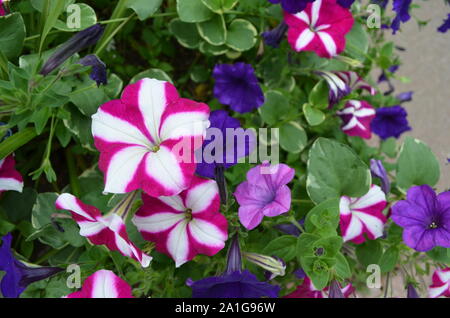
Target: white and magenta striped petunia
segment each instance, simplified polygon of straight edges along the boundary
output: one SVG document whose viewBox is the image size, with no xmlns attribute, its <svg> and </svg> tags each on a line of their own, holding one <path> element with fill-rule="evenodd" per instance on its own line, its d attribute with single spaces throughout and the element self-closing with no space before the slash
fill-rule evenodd
<svg viewBox="0 0 450 318">
<path fill-rule="evenodd" d="M 376 94 L 376 90 L 375 88 L 371 86 L 359 76 L 356 72 L 350 71 L 343 71 L 339 72 L 335 72 L 334 74 L 335 74 L 347 84 L 350 88 L 353 91 L 361 89 L 367 91 L 370 95 L 374 95 Z"/>
<path fill-rule="evenodd" d="M 180 98 L 174 86 L 170 83 L 146 78 L 126 87 L 120 100 L 114 100 L 103 104 L 92 118 L 92 131 L 96 146 L 100 153 L 99 167 L 105 174 L 105 192 L 114 193 L 125 193 L 138 189 L 142 189 L 151 196 L 168 196 L 177 194 L 188 187 L 195 171 L 194 151 L 202 145 L 203 138 L 209 125 L 209 108 L 206 104 L 198 103 L 188 99 Z"/>
<path fill-rule="evenodd" d="M 441 296 L 450 297 L 450 268 L 447 268 L 443 269 L 437 269 L 434 273 L 432 278 L 432 282 L 433 282 L 431 286 L 429 286 L 429 297 L 432 298 L 437 298 Z"/>
<path fill-rule="evenodd" d="M 123 219 L 119 215 L 112 213 L 103 216 L 99 210 L 95 207 L 87 205 L 82 202 L 74 196 L 65 192 L 59 196 L 56 202 L 56 208 L 70 211 L 74 220 L 76 221 L 80 228 L 80 235 L 88 238 L 91 243 L 95 245 L 106 245 L 111 251 L 119 251 L 122 255 L 133 258 L 139 262 L 142 267 L 148 267 L 152 258 L 141 251 L 132 243 L 128 237 Z"/>
<path fill-rule="evenodd" d="M 331 58 L 341 53 L 345 48 L 346 43 L 345 36 L 352 28 L 354 21 L 353 17 L 350 11 L 342 7 L 334 0 L 318 0 L 309 4 L 305 10 L 296 14 L 292 14 L 285 12 L 285 21 L 289 27 L 288 34 L 288 41 L 293 49 L 298 52 L 303 51 L 314 51 L 318 56 L 326 58 Z"/>
<path fill-rule="evenodd" d="M 329 298 L 329 286 L 322 290 L 317 289 L 314 285 L 309 277 L 305 277 L 303 283 L 297 287 L 297 289 L 291 293 L 285 296 L 284 298 Z M 344 288 L 340 288 L 344 298 L 348 298 L 354 291 L 352 284 L 347 284 Z"/>
<path fill-rule="evenodd" d="M 365 101 L 349 100 L 343 109 L 339 111 L 337 111 L 337 115 L 339 115 L 343 122 L 343 124 L 341 128 L 343 132 L 350 136 L 358 136 L 365 139 L 370 139 L 372 135 L 371 126 L 371 121 L 375 118 L 376 114 L 375 110 L 370 104 Z"/>
<path fill-rule="evenodd" d="M 341 197 L 340 204 L 340 224 L 341 232 L 344 242 L 351 241 L 356 244 L 362 244 L 366 239 L 364 235 L 365 233 L 368 239 L 372 240 L 382 236 L 384 225 L 386 222 L 386 218 L 382 212 L 387 204 L 385 195 L 379 186 L 373 184 L 372 186 L 367 194 L 359 198 L 352 198 L 345 196 Z"/>
<path fill-rule="evenodd" d="M 218 189 L 216 181 L 194 177 L 190 188 L 175 196 L 154 198 L 143 194 L 143 206 L 139 209 L 134 217 L 133 222 L 145 239 L 156 243 L 157 250 L 172 257 L 178 267 L 192 259 L 198 254 L 214 255 L 222 249 L 227 239 L 227 220 L 219 211 L 220 203 Z"/>
<path fill-rule="evenodd" d="M 0 194 L 5 191 L 11 191 L 9 190 L 15 191 L 22 192 L 23 188 L 23 179 L 19 172 L 15 168 L 15 161 L 13 155 L 12 155 L 0 160 Z"/>
<path fill-rule="evenodd" d="M 119 277 L 115 275 L 112 271 L 106 270 L 99 270 L 87 278 L 84 282 L 81 290 L 70 294 L 64 298 L 133 298 L 131 288 L 128 283 L 123 280 Z"/>
</svg>

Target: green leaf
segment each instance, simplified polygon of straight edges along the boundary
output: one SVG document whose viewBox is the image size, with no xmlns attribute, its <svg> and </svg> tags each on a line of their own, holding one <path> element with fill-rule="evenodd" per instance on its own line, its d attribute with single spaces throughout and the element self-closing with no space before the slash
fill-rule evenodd
<svg viewBox="0 0 450 318">
<path fill-rule="evenodd" d="M 207 42 L 212 45 L 218 46 L 225 44 L 227 37 L 227 32 L 225 23 L 223 15 L 214 15 L 212 18 L 204 22 L 197 23 L 197 28 L 200 36 Z"/>
<path fill-rule="evenodd" d="M 194 23 L 207 21 L 213 17 L 214 13 L 204 5 L 202 1 L 182 0 L 177 0 L 177 9 L 180 19 L 185 22 Z"/>
<path fill-rule="evenodd" d="M 304 149 L 307 144 L 308 139 L 305 131 L 302 126 L 297 122 L 293 121 L 285 124 L 280 127 L 280 146 L 285 150 L 291 153 L 300 153 Z"/>
<path fill-rule="evenodd" d="M 310 104 L 306 103 L 303 106 L 303 112 L 306 119 L 308 123 L 312 126 L 316 126 L 321 124 L 325 119 L 325 115 L 321 110 L 313 108 Z"/>
<path fill-rule="evenodd" d="M 83 3 L 77 3 L 79 4 L 75 4 L 79 7 L 80 11 L 80 27 L 78 28 L 69 28 L 66 21 L 57 20 L 54 27 L 59 30 L 69 32 L 77 32 L 85 29 L 92 26 L 97 23 L 97 18 L 95 10 L 88 5 Z"/>
<path fill-rule="evenodd" d="M 23 47 L 26 34 L 25 26 L 24 21 L 20 13 L 16 12 L 5 16 L 0 16 L 0 51 L 9 59 L 13 59 L 20 55 Z"/>
<path fill-rule="evenodd" d="M 256 28 L 249 21 L 242 19 L 236 19 L 231 22 L 228 28 L 228 32 L 226 41 L 226 45 L 234 50 L 239 52 L 246 51 L 250 49 L 256 44 L 257 38 L 258 33 Z"/>
<path fill-rule="evenodd" d="M 217 46 L 209 44 L 208 42 L 201 42 L 199 46 L 199 49 L 203 54 L 216 56 L 224 54 L 228 52 L 228 47 L 224 45 Z"/>
<path fill-rule="evenodd" d="M 378 240 L 368 240 L 362 244 L 357 245 L 355 252 L 358 260 L 362 265 L 366 267 L 372 264 L 378 264 L 383 252 L 382 246 Z"/>
<path fill-rule="evenodd" d="M 289 102 L 287 98 L 281 92 L 270 90 L 265 93 L 265 102 L 263 106 L 258 109 L 260 113 L 262 118 L 267 124 L 272 125 L 276 124 L 289 110 Z"/>
<path fill-rule="evenodd" d="M 311 92 L 309 96 L 309 103 L 315 108 L 324 109 L 328 107 L 329 103 L 329 87 L 326 81 L 322 80 L 315 85 Z"/>
<path fill-rule="evenodd" d="M 0 220 L 0 236 L 3 236 L 12 231 L 15 229 L 15 225 L 5 220 L 1 219 Z"/>
<path fill-rule="evenodd" d="M 297 238 L 293 236 L 289 235 L 285 235 L 277 238 L 273 240 L 263 249 L 262 254 L 273 256 L 276 256 L 282 258 L 286 262 L 290 261 L 295 258 L 296 254 L 296 250 Z"/>
<path fill-rule="evenodd" d="M 66 1 L 56 0 L 46 0 L 45 3 L 44 8 L 41 19 L 45 21 L 41 35 L 39 48 L 39 52 L 41 52 L 46 38 L 51 30 L 55 25 L 59 16 L 61 15 L 63 11 L 66 6 Z"/>
<path fill-rule="evenodd" d="M 172 79 L 170 77 L 167 73 L 160 69 L 154 68 L 152 68 L 144 71 L 136 75 L 130 80 L 130 84 L 134 83 L 144 78 L 151 78 L 172 83 L 173 83 Z"/>
<path fill-rule="evenodd" d="M 8 191 L 2 194 L 1 199 L 0 210 L 4 212 L 8 218 L 8 220 L 14 223 L 17 223 L 22 220 L 29 220 L 30 218 L 32 208 L 36 200 L 37 193 L 34 189 L 30 188 L 24 188 L 22 193 L 14 191 Z"/>
<path fill-rule="evenodd" d="M 319 234 L 323 236 L 328 235 L 336 235 L 336 229 L 339 223 L 339 205 L 340 199 L 336 198 L 325 201 L 316 206 L 308 212 L 305 222 L 305 230 L 309 233 L 313 233 Z"/>
<path fill-rule="evenodd" d="M 429 147 L 420 140 L 407 136 L 401 148 L 399 158 L 397 162 L 397 183 L 400 188 L 406 190 L 414 185 L 422 185 L 427 184 L 431 186 L 436 185 L 439 180 L 440 172 L 440 168 L 439 163 L 435 156 Z"/>
<path fill-rule="evenodd" d="M 392 271 L 395 267 L 397 263 L 399 256 L 399 251 L 397 247 L 398 246 L 391 246 L 384 252 L 379 261 L 380 268 L 382 273 L 386 273 Z"/>
<path fill-rule="evenodd" d="M 341 196 L 360 197 L 369 191 L 371 183 L 371 176 L 370 171 L 366 164 L 362 161 L 350 147 L 333 140 L 319 137 L 313 145 L 309 153 L 307 183 L 307 190 L 309 195 L 314 202 L 319 203 L 332 198 L 340 198 Z"/>
<path fill-rule="evenodd" d="M 87 116 L 90 116 L 97 112 L 99 106 L 108 101 L 109 97 L 104 92 L 103 88 L 95 86 L 92 81 L 87 81 L 83 86 L 79 86 L 77 90 L 69 94 L 69 98 L 72 103 L 77 106 L 81 113 Z"/>
<path fill-rule="evenodd" d="M 37 136 L 35 129 L 30 127 L 22 130 L 8 138 L 0 143 L 0 159 L 4 158 L 12 153 L 19 148 L 27 143 L 33 139 Z"/>
<path fill-rule="evenodd" d="M 230 10 L 237 4 L 238 0 L 201 0 L 210 10 L 216 13 L 221 14 L 225 12 Z"/>
<path fill-rule="evenodd" d="M 128 0 L 127 7 L 127 8 L 131 8 L 138 16 L 138 17 L 141 21 L 145 20 L 153 15 L 160 7 L 162 3 L 162 0 Z"/>
<path fill-rule="evenodd" d="M 188 23 L 184 22 L 179 19 L 173 19 L 169 25 L 169 29 L 171 32 L 177 39 L 180 44 L 185 47 L 193 49 L 198 48 L 201 41 L 201 38 L 198 32 L 196 25 L 192 23 Z"/>
<path fill-rule="evenodd" d="M 365 61 L 369 46 L 369 38 L 367 32 L 365 31 L 365 27 L 362 23 L 355 22 L 352 29 L 346 36 L 346 47 L 345 52 L 351 57 L 360 61 Z"/>
<path fill-rule="evenodd" d="M 352 272 L 348 262 L 346 258 L 342 253 L 338 253 L 336 256 L 336 259 L 337 261 L 334 267 L 338 276 L 340 276 L 342 278 L 349 278 L 352 276 Z"/>
<path fill-rule="evenodd" d="M 446 248 L 438 246 L 436 246 L 431 250 L 426 253 L 430 258 L 437 262 L 448 264 L 450 264 L 450 248 Z"/>
<path fill-rule="evenodd" d="M 52 112 L 50 108 L 45 106 L 40 108 L 39 110 L 34 112 L 31 118 L 32 121 L 35 125 L 36 132 L 39 136 L 40 135 L 46 126 L 46 125 L 52 114 Z"/>
</svg>

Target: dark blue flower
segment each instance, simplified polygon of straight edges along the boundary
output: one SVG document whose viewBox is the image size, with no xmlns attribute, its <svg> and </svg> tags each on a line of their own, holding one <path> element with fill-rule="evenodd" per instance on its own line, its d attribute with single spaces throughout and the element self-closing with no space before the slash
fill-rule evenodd
<svg viewBox="0 0 450 318">
<path fill-rule="evenodd" d="M 370 163 L 370 167 L 371 173 L 374 178 L 379 178 L 381 182 L 381 187 L 384 193 L 387 194 L 390 192 L 390 181 L 389 179 L 386 171 L 381 160 L 371 159 Z"/>
<path fill-rule="evenodd" d="M 286 234 L 296 236 L 298 237 L 302 232 L 301 231 L 298 227 L 291 223 L 281 223 L 283 224 L 278 224 L 274 226 L 274 228 Z M 297 222 L 302 226 L 304 226 L 305 219 L 302 219 Z"/>
<path fill-rule="evenodd" d="M 393 10 L 395 11 L 397 15 L 396 16 L 392 22 L 391 27 L 393 31 L 393 35 L 394 34 L 400 29 L 400 23 L 404 23 L 410 20 L 411 17 L 409 13 L 409 8 L 412 1 L 413 0 L 394 0 L 393 6 Z"/>
<path fill-rule="evenodd" d="M 215 78 L 214 95 L 222 104 L 230 106 L 234 111 L 241 113 L 246 113 L 258 108 L 264 104 L 264 95 L 254 71 L 253 67 L 251 65 L 240 62 L 241 63 L 229 64 L 220 64 L 216 65 L 213 71 L 213 77 Z"/>
<path fill-rule="evenodd" d="M 27 266 L 15 258 L 11 250 L 12 235 L 10 233 L 2 238 L 2 245 L 0 248 L 0 271 L 6 272 L 2 279 L 0 286 L 1 291 L 4 297 L 11 298 L 18 298 L 23 291 L 32 283 L 49 277 L 63 270 L 62 268 L 48 267 L 31 267 Z"/>
<path fill-rule="evenodd" d="M 408 283 L 407 288 L 407 298 L 420 298 L 420 297 L 417 291 L 413 285 L 414 284 Z"/>
<path fill-rule="evenodd" d="M 384 82 L 385 81 L 389 81 L 389 80 L 384 70 L 378 79 L 378 83 Z M 389 66 L 388 71 L 392 74 L 393 74 L 397 72 L 400 66 L 401 65 L 394 65 L 390 67 Z"/>
<path fill-rule="evenodd" d="M 405 109 L 399 105 L 391 107 L 383 107 L 376 110 L 376 116 L 373 120 L 371 124 L 372 131 L 379 136 L 382 140 L 392 137 L 399 138 L 400 135 L 405 132 L 411 130 L 407 118 L 407 113 Z"/>
<path fill-rule="evenodd" d="M 267 0 L 270 2 L 276 4 L 281 3 L 283 9 L 288 12 L 292 14 L 294 14 L 304 10 L 307 7 L 308 3 L 312 3 L 316 0 Z"/>
<path fill-rule="evenodd" d="M 96 44 L 103 34 L 104 28 L 99 24 L 90 27 L 77 33 L 66 42 L 59 47 L 50 57 L 44 65 L 40 72 L 43 76 L 47 75 L 60 66 L 68 59 L 75 54 L 79 52 L 84 49 Z"/>
<path fill-rule="evenodd" d="M 446 33 L 450 28 L 450 13 L 449 13 L 446 20 L 445 19 L 443 23 L 438 29 L 438 31 L 444 33 Z"/>
<path fill-rule="evenodd" d="M 387 5 L 388 1 L 389 0 L 371 0 L 371 3 L 380 5 L 383 9 L 385 9 Z"/>
<path fill-rule="evenodd" d="M 278 48 L 280 44 L 281 41 L 285 35 L 288 28 L 287 24 L 283 21 L 278 25 L 278 26 L 271 30 L 265 32 L 264 31 L 262 35 L 265 44 L 274 48 Z"/>
<path fill-rule="evenodd" d="M 398 99 L 400 103 L 408 102 L 411 101 L 414 93 L 413 91 L 407 91 L 409 92 L 404 92 L 397 95 L 396 98 L 397 99 Z"/>
<path fill-rule="evenodd" d="M 343 7 L 348 9 L 349 8 L 350 8 L 352 4 L 353 4 L 355 0 L 337 0 L 337 3 Z"/>
<path fill-rule="evenodd" d="M 90 74 L 90 78 L 96 82 L 99 87 L 102 83 L 103 85 L 107 85 L 107 74 L 106 67 L 105 63 L 100 60 L 96 55 L 92 54 L 88 55 L 81 59 L 78 63 L 85 66 L 91 66 L 92 70 Z"/>
</svg>

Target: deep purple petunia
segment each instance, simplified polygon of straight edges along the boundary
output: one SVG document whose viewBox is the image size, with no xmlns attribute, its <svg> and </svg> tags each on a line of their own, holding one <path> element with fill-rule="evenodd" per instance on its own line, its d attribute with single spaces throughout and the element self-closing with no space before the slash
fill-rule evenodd
<svg viewBox="0 0 450 318">
<path fill-rule="evenodd" d="M 407 113 L 405 109 L 397 104 L 397 106 L 377 108 L 376 112 L 376 116 L 373 120 L 371 124 L 372 131 L 384 140 L 391 137 L 399 138 L 400 135 L 405 132 L 411 130 L 407 118 Z"/>
<path fill-rule="evenodd" d="M 387 5 L 388 1 L 389 0 L 371 0 L 371 3 L 374 4 L 380 5 L 383 9 L 385 9 Z"/>
<path fill-rule="evenodd" d="M 408 283 L 407 288 L 407 298 L 420 298 L 420 297 L 417 291 L 413 285 L 414 284 Z"/>
<path fill-rule="evenodd" d="M 396 97 L 399 101 L 401 103 L 412 101 L 413 96 L 414 92 L 412 91 L 407 91 L 409 92 L 404 92 L 397 95 Z"/>
<path fill-rule="evenodd" d="M 381 188 L 384 193 L 387 194 L 390 192 L 390 181 L 389 179 L 386 171 L 381 160 L 371 159 L 370 164 L 370 168 L 372 176 L 380 179 L 381 183 Z"/>
<path fill-rule="evenodd" d="M 99 59 L 96 55 L 92 54 L 91 54 L 82 58 L 78 63 L 84 66 L 91 66 L 92 70 L 90 74 L 90 78 L 96 82 L 98 87 L 103 84 L 103 85 L 107 85 L 107 75 L 106 66 L 104 62 Z"/>
<path fill-rule="evenodd" d="M 438 29 L 438 31 L 442 33 L 446 33 L 450 28 L 450 13 L 449 13 L 446 20 L 445 19 L 443 23 Z"/>
<path fill-rule="evenodd" d="M 246 113 L 258 108 L 264 104 L 264 95 L 254 71 L 253 67 L 249 64 L 240 62 L 233 64 L 217 64 L 213 71 L 213 77 L 215 78 L 214 95 L 222 104 L 230 106 L 234 111 L 241 113 Z"/>
<path fill-rule="evenodd" d="M 394 34 L 400 29 L 400 23 L 404 23 L 410 20 L 411 17 L 409 13 L 409 8 L 412 1 L 413 0 L 394 0 L 393 5 L 393 10 L 395 11 L 397 15 L 396 16 L 392 22 L 391 27 L 393 31 L 393 35 Z"/>
<path fill-rule="evenodd" d="M 253 229 L 261 223 L 264 216 L 270 217 L 274 217 L 289 211 L 291 204 L 291 191 L 287 184 L 294 178 L 295 170 L 284 164 L 271 165 L 267 162 L 264 163 L 249 170 L 247 174 L 247 181 L 245 181 L 238 186 L 234 194 L 240 206 L 238 211 L 240 223 L 249 230 Z"/>
<path fill-rule="evenodd" d="M 265 44 L 274 48 L 278 48 L 280 44 L 281 41 L 285 35 L 288 29 L 288 28 L 287 24 L 283 21 L 279 24 L 273 29 L 265 32 L 264 31 L 262 35 Z"/>
<path fill-rule="evenodd" d="M 9 233 L 2 238 L 2 244 L 0 248 L 0 271 L 6 272 L 1 281 L 0 288 L 3 296 L 9 298 L 18 298 L 23 291 L 27 288 L 27 286 L 34 282 L 45 279 L 63 270 L 64 269 L 53 267 L 30 267 L 17 260 L 14 256 L 11 249 L 12 235 Z"/>
<path fill-rule="evenodd" d="M 430 186 L 425 185 L 411 187 L 407 193 L 407 199 L 397 202 L 392 208 L 392 219 L 395 223 L 403 228 L 403 240 L 407 246 L 421 252 L 428 251 L 437 246 L 446 248 L 450 248 L 450 191 L 444 192 L 438 195 L 434 191 Z"/>
<path fill-rule="evenodd" d="M 355 0 L 337 0 L 337 3 L 343 7 L 348 9 L 349 8 L 351 7 Z"/>
<path fill-rule="evenodd" d="M 286 11 L 292 14 L 295 14 L 299 12 L 304 10 L 308 4 L 313 2 L 316 0 L 267 0 L 270 2 L 274 4 L 282 3 L 281 4 L 282 8 Z"/>
<path fill-rule="evenodd" d="M 242 259 L 237 233 L 233 238 L 228 252 L 227 261 L 227 270 L 220 276 L 208 277 L 194 282 L 190 279 L 187 280 L 187 285 L 192 288 L 192 298 L 260 298 L 262 297 L 277 298 L 280 290 L 279 286 L 272 285 L 268 283 L 259 281 L 256 276 L 247 270 L 242 271 Z"/>
</svg>

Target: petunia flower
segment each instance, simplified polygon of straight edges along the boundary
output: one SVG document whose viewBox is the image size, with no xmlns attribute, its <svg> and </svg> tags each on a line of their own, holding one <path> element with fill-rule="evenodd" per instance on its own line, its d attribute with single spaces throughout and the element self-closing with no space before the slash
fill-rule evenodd
<svg viewBox="0 0 450 318">
<path fill-rule="evenodd" d="M 12 298 L 18 298 L 23 291 L 32 283 L 45 279 L 62 271 L 64 269 L 53 267 L 40 267 L 27 265 L 16 259 L 11 249 L 12 237 L 11 232 L 2 238 L 2 244 L 0 248 L 0 271 L 4 271 L 5 274 L 1 280 L 0 287 L 3 297 Z"/>
<path fill-rule="evenodd" d="M 308 4 L 315 1 L 316 0 L 270 0 L 268 1 L 274 4 L 282 3 L 281 4 L 282 8 L 286 11 L 293 14 L 297 13 L 304 10 Z"/>
<path fill-rule="evenodd" d="M 430 298 L 437 298 L 441 296 L 450 297 L 450 268 L 446 267 L 448 268 L 439 269 L 441 268 L 436 269 L 432 277 L 432 285 L 429 286 L 428 293 Z"/>
<path fill-rule="evenodd" d="M 412 283 L 408 283 L 407 286 L 407 298 L 420 298 L 420 297 L 417 291 Z"/>
<path fill-rule="evenodd" d="M 274 217 L 289 211 L 291 204 L 291 191 L 287 185 L 294 178 L 295 170 L 284 164 L 269 165 L 268 161 L 249 170 L 247 174 L 247 181 L 245 181 L 238 186 L 234 194 L 240 206 L 238 212 L 240 221 L 243 226 L 250 230 L 255 228 L 261 223 L 264 216 L 270 217 Z"/>
<path fill-rule="evenodd" d="M 327 83 L 329 87 L 329 106 L 330 108 L 339 102 L 343 98 L 351 93 L 352 89 L 348 82 L 344 81 L 342 77 L 337 75 L 337 73 L 326 71 L 317 71 L 316 73 L 324 79 Z"/>
<path fill-rule="evenodd" d="M 447 17 L 444 21 L 442 25 L 438 28 L 438 31 L 442 33 L 446 33 L 450 28 L 450 12 Z"/>
<path fill-rule="evenodd" d="M 391 217 L 394 222 L 403 228 L 403 240 L 407 246 L 420 252 L 428 251 L 437 246 L 450 248 L 450 191 L 444 192 L 437 195 L 429 185 L 413 186 L 407 191 L 407 199 L 397 202 L 392 208 L 392 213 Z"/>
<path fill-rule="evenodd" d="M 400 23 L 405 23 L 410 20 L 411 17 L 409 13 L 409 9 L 412 2 L 412 0 L 393 0 L 393 10 L 396 12 L 396 16 L 392 22 L 391 27 L 394 35 L 400 28 Z"/>
<path fill-rule="evenodd" d="M 272 280 L 274 278 L 278 276 L 285 276 L 286 264 L 281 258 L 264 255 L 256 253 L 244 252 L 244 257 L 250 262 L 266 270 L 266 273 L 269 273 L 268 277 L 266 276 L 268 280 Z"/>
<path fill-rule="evenodd" d="M 99 270 L 93 274 L 88 277 L 84 282 L 81 290 L 70 294 L 64 298 L 133 298 L 131 288 L 128 283 L 123 280 L 119 277 L 115 275 L 112 271 L 106 270 Z"/>
<path fill-rule="evenodd" d="M 0 16 L 4 16 L 6 15 L 6 11 L 4 7 L 3 0 L 0 0 Z"/>
<path fill-rule="evenodd" d="M 381 107 L 376 110 L 376 116 L 373 120 L 371 124 L 372 131 L 379 136 L 383 140 L 387 139 L 391 137 L 399 138 L 401 134 L 407 131 L 411 131 L 407 118 L 407 113 L 405 109 L 399 105 L 389 107 Z"/>
<path fill-rule="evenodd" d="M 11 155 L 3 159 L 0 159 L 0 194 L 5 191 L 11 191 L 9 190 L 15 191 L 22 192 L 23 188 L 23 179 L 19 172 L 15 168 L 15 162 L 14 157 L 15 156 Z"/>
<path fill-rule="evenodd" d="M 390 192 L 390 181 L 386 171 L 381 160 L 371 159 L 370 164 L 370 168 L 372 176 L 372 177 L 379 178 L 381 182 L 381 188 L 386 195 Z"/>
<path fill-rule="evenodd" d="M 214 67 L 213 76 L 215 80 L 214 91 L 214 95 L 222 104 L 230 106 L 232 110 L 241 113 L 246 113 L 258 108 L 264 104 L 264 95 L 260 86 L 253 67 L 249 64 L 240 62 L 233 64 L 218 64 Z"/>
<path fill-rule="evenodd" d="M 347 8 L 347 9 L 351 7 L 355 0 L 337 0 L 338 4 L 345 8 Z"/>
<path fill-rule="evenodd" d="M 365 233 L 368 239 L 373 240 L 383 235 L 383 229 L 386 222 L 386 218 L 382 212 L 387 204 L 385 195 L 381 188 L 373 184 L 368 193 L 359 198 L 352 198 L 345 196 L 341 197 L 340 204 L 340 226 L 341 232 L 344 242 L 351 241 L 356 244 L 361 244 L 366 240 Z"/>
<path fill-rule="evenodd" d="M 152 196 L 168 196 L 178 194 L 189 186 L 195 171 L 194 151 L 202 145 L 203 137 L 209 124 L 209 108 L 206 104 L 198 103 L 188 99 L 180 98 L 174 86 L 170 83 L 146 78 L 126 87 L 120 100 L 113 100 L 102 105 L 92 117 L 92 131 L 96 146 L 100 153 L 99 167 L 105 173 L 105 192 L 114 193 L 125 193 L 140 189 Z"/>
<path fill-rule="evenodd" d="M 286 298 L 329 298 L 329 286 L 322 290 L 318 290 L 313 284 L 309 277 L 305 277 L 303 283 L 297 287 L 295 291 L 283 297 Z M 354 291 L 352 284 L 348 284 L 340 290 L 344 298 L 348 298 Z"/>
<path fill-rule="evenodd" d="M 90 27 L 79 32 L 72 37 L 66 42 L 59 47 L 49 58 L 41 69 L 40 74 L 45 76 L 47 75 L 60 66 L 68 59 L 75 54 L 87 48 L 96 44 L 103 34 L 104 28 L 99 24 Z"/>
<path fill-rule="evenodd" d="M 343 109 L 337 112 L 337 115 L 339 115 L 343 122 L 343 124 L 341 128 L 343 132 L 350 136 L 357 136 L 366 139 L 370 139 L 372 135 L 370 124 L 375 117 L 375 110 L 370 104 L 365 101 L 349 100 Z"/>
<path fill-rule="evenodd" d="M 175 196 L 154 198 L 144 194 L 142 207 L 135 214 L 133 222 L 146 240 L 155 242 L 157 250 L 170 256 L 176 262 L 176 268 L 192 259 L 198 254 L 203 254 L 211 256 L 222 250 L 227 239 L 227 220 L 219 211 L 219 195 L 216 181 L 194 177 L 190 188 Z"/>
<path fill-rule="evenodd" d="M 283 21 L 279 24 L 274 29 L 267 31 L 263 32 L 262 35 L 265 44 L 274 48 L 278 48 L 280 44 L 281 40 L 282 40 L 286 33 L 288 28 L 287 24 Z"/>
<path fill-rule="evenodd" d="M 148 267 L 152 258 L 145 254 L 134 245 L 128 237 L 123 219 L 117 214 L 113 212 L 103 216 L 100 211 L 95 207 L 87 205 L 82 202 L 74 196 L 67 193 L 62 193 L 58 198 L 56 202 L 56 208 L 70 211 L 74 220 L 76 221 L 80 228 L 80 235 L 86 237 L 93 245 L 105 245 L 110 251 L 118 251 L 123 255 L 134 259 L 140 263 L 142 267 Z M 124 205 L 125 210 L 128 210 L 134 198 Z"/>
<path fill-rule="evenodd" d="M 90 74 L 90 78 L 96 82 L 98 87 L 103 84 L 103 85 L 107 85 L 107 77 L 106 66 L 104 62 L 99 59 L 96 55 L 92 54 L 91 54 L 82 58 L 78 63 L 84 66 L 91 66 L 92 70 Z"/>
<path fill-rule="evenodd" d="M 264 297 L 277 298 L 281 287 L 264 282 L 259 281 L 256 276 L 247 270 L 242 270 L 242 259 L 237 233 L 233 238 L 228 252 L 227 261 L 227 269 L 222 275 L 218 276 L 208 277 L 197 281 L 187 280 L 187 285 L 192 288 L 192 298 L 260 298 Z"/>
<path fill-rule="evenodd" d="M 360 89 L 363 90 L 367 91 L 370 95 L 375 95 L 376 93 L 376 89 L 370 85 L 359 76 L 356 72 L 350 71 L 343 71 L 334 73 L 340 78 L 349 86 L 352 91 L 356 91 Z"/>
<path fill-rule="evenodd" d="M 310 3 L 305 10 L 295 15 L 285 12 L 285 22 L 289 25 L 288 36 L 288 41 L 293 49 L 298 52 L 303 51 L 314 51 L 318 56 L 326 58 L 331 58 L 339 54 L 344 51 L 346 42 L 345 36 L 352 28 L 354 21 L 353 17 L 350 11 L 342 7 L 334 0 L 317 0 L 313 3 Z"/>
</svg>

